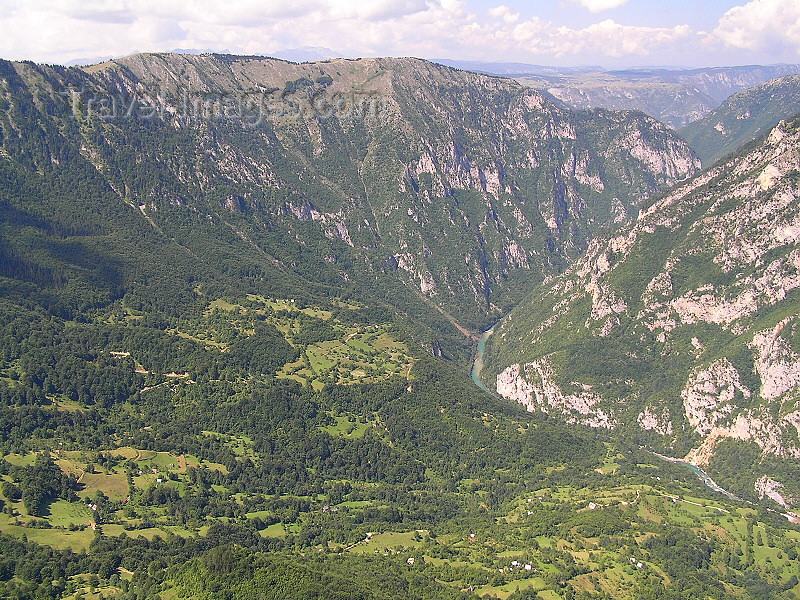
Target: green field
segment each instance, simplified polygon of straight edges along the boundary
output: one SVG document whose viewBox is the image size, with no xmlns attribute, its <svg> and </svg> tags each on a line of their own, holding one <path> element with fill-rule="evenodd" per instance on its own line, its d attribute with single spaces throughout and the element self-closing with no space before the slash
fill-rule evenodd
<svg viewBox="0 0 800 600">
<path fill-rule="evenodd" d="M 25 536 L 34 541 L 57 548 L 70 548 L 77 551 L 87 549 L 95 534 L 90 524 L 98 517 L 87 506 L 87 500 L 101 492 L 120 508 L 114 512 L 113 522 L 100 524 L 104 536 L 116 536 L 124 533 L 130 537 L 144 537 L 151 540 L 154 536 L 167 537 L 170 533 L 181 536 L 197 535 L 196 531 L 169 524 L 165 514 L 160 514 L 158 510 L 151 510 L 148 518 L 164 522 L 155 527 L 139 527 L 140 518 L 128 518 L 121 508 L 126 505 L 122 501 L 147 488 L 158 485 L 159 478 L 179 490 L 184 487 L 187 467 L 201 466 L 214 470 L 226 471 L 225 466 L 200 460 L 190 455 L 176 455 L 165 452 L 142 450 L 130 447 L 120 447 L 107 454 L 125 461 L 131 461 L 136 465 L 133 490 L 128 484 L 124 464 L 118 463 L 112 468 L 100 468 L 95 463 L 94 472 L 87 472 L 93 454 L 75 451 L 61 452 L 56 463 L 64 473 L 75 475 L 78 479 L 77 500 L 71 502 L 61 499 L 49 502 L 40 517 L 34 517 L 28 513 L 22 501 L 9 502 L 13 515 L 6 512 L 0 513 L 0 531 L 19 537 Z M 6 460 L 20 466 L 33 465 L 38 453 L 23 455 L 5 455 Z M 229 442 L 232 448 L 246 455 L 250 442 L 245 438 L 231 438 Z M 36 521 L 47 523 L 47 528 L 30 527 Z"/>
<path fill-rule="evenodd" d="M 542 590 L 547 586 L 541 577 L 532 577 L 530 578 L 517 580 L 509 583 L 497 586 L 488 585 L 479 587 L 475 590 L 478 595 L 495 597 L 503 599 L 507 598 L 515 592 L 523 590 L 531 590 L 538 591 Z"/>
<path fill-rule="evenodd" d="M 638 585 L 651 577 L 668 585 L 675 575 L 666 572 L 641 544 L 657 536 L 665 525 L 696 531 L 717 541 L 719 551 L 712 556 L 713 564 L 722 566 L 720 550 L 727 549 L 768 568 L 786 582 L 797 570 L 797 561 L 786 556 L 786 545 L 800 543 L 800 532 L 790 531 L 779 534 L 773 527 L 758 520 L 758 511 L 722 498 L 710 498 L 682 489 L 640 484 L 596 487 L 553 486 L 531 490 L 506 501 L 506 513 L 497 517 L 494 526 L 465 527 L 436 535 L 427 530 L 373 531 L 349 543 L 327 541 L 327 551 L 379 557 L 392 557 L 411 568 L 437 568 L 448 585 L 460 590 L 472 587 L 478 596 L 503 599 L 522 591 L 535 592 L 538 598 L 560 597 L 558 578 L 568 564 L 580 565 L 580 571 L 569 583 L 576 591 L 633 600 Z M 97 461 L 97 454 L 64 450 L 57 461 L 64 472 L 82 474 L 79 498 L 93 497 L 98 490 L 116 502 L 130 495 L 136 512 L 128 514 L 119 503 L 110 521 L 98 525 L 104 537 L 126 536 L 147 539 L 206 535 L 210 522 L 185 527 L 174 522 L 165 509 L 137 504 L 138 493 L 165 485 L 185 495 L 188 483 L 187 467 L 223 468 L 192 456 L 121 446 L 107 454 L 119 460 L 87 472 L 90 461 Z M 21 501 L 10 502 L 12 515 L 0 512 L 0 531 L 58 548 L 86 550 L 96 534 L 90 525 L 95 515 L 82 501 L 55 500 L 37 520 L 27 514 Z M 246 513 L 246 519 L 261 523 L 259 537 L 284 539 L 300 534 L 306 525 L 335 514 L 317 508 L 290 523 L 276 522 L 264 527 L 263 520 L 276 520 L 275 510 L 257 510 Z M 330 411 L 328 415 L 335 421 L 323 430 L 336 437 L 358 439 L 379 420 Z M 240 459 L 255 457 L 251 438 L 203 432 L 230 447 Z M 347 500 L 335 505 L 337 513 L 350 516 L 388 506 L 377 500 Z M 527 532 L 541 528 L 542 518 L 562 513 L 567 521 L 545 533 L 531 535 Z M 469 490 L 482 484 L 478 479 L 462 481 L 464 498 L 482 497 Z M 36 460 L 35 453 L 8 456 L 17 465 L 32 465 Z M 125 465 L 130 469 L 130 460 L 135 466 L 134 489 L 128 489 Z M 295 499 L 321 504 L 327 500 L 325 494 Z M 614 527 L 614 542 L 609 545 L 605 522 Z M 229 501 L 241 503 L 247 495 L 232 494 Z M 212 485 L 214 492 L 228 494 L 224 486 Z M 48 523 L 48 529 L 31 527 L 36 521 Z M 616 451 L 608 456 L 619 461 Z"/>
<path fill-rule="evenodd" d="M 315 307 L 300 307 L 291 300 L 266 298 L 249 294 L 245 300 L 235 302 L 231 299 L 217 299 L 210 302 L 201 321 L 186 324 L 187 331 L 176 331 L 179 335 L 225 349 L 232 333 L 249 335 L 252 331 L 254 319 L 263 319 L 283 334 L 287 341 L 302 350 L 297 360 L 287 364 L 275 375 L 279 378 L 292 380 L 318 390 L 329 384 L 371 383 L 395 376 L 408 377 L 413 363 L 406 345 L 392 337 L 390 325 L 352 325 L 335 318 L 332 310 Z M 296 340 L 302 326 L 309 318 L 329 324 L 337 334 L 337 338 L 305 343 Z M 336 304 L 346 310 L 356 310 L 358 306 L 345 303 Z"/>
<path fill-rule="evenodd" d="M 338 415 L 331 413 L 329 414 L 335 419 L 336 423 L 322 428 L 322 430 L 333 436 L 354 439 L 363 437 L 367 430 L 377 425 L 377 421 L 373 420 L 368 421 L 364 419 L 363 422 L 359 422 L 354 415 Z"/>
<path fill-rule="evenodd" d="M 369 535 L 369 539 L 358 544 L 352 547 L 349 551 L 356 553 L 382 553 L 421 547 L 427 532 L 423 531 L 412 531 L 408 532 L 386 532 Z"/>
<path fill-rule="evenodd" d="M 341 339 L 320 342 L 306 346 L 300 359 L 287 365 L 277 374 L 278 378 L 293 379 L 305 385 L 312 384 L 318 389 L 328 383 L 342 385 L 357 383 L 369 383 L 395 376 L 408 377 L 412 363 L 405 345 L 394 340 L 386 331 L 364 332 L 355 328 L 346 328 Z"/>
</svg>

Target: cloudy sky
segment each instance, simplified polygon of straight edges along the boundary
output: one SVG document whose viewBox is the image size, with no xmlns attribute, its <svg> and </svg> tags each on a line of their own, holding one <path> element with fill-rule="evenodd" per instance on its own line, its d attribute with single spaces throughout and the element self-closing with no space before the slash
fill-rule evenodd
<svg viewBox="0 0 800 600">
<path fill-rule="evenodd" d="M 407 56 L 529 63 L 564 66 L 599 65 L 606 67 L 647 66 L 695 66 L 800 62 L 800 0 L 540 0 L 536 1 L 416 0 L 294 0 L 0 0 L 0 58 L 33 60 L 38 62 L 65 63 L 73 59 L 118 56 L 140 51 L 169 51 L 177 48 L 222 51 L 243 54 L 269 54 L 284 49 L 310 46 L 330 48 L 342 56 Z"/>
</svg>

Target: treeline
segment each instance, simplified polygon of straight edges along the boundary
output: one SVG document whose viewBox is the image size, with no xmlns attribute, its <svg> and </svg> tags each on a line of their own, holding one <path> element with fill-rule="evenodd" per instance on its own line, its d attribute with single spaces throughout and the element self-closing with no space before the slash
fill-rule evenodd
<svg viewBox="0 0 800 600">
<path fill-rule="evenodd" d="M 2 487 L 3 495 L 10 500 L 21 499 L 28 513 L 34 516 L 42 516 L 48 502 L 56 498 L 61 498 L 70 501 L 77 499 L 76 491 L 78 486 L 76 478 L 72 475 L 65 474 L 52 458 L 40 453 L 32 466 L 16 466 L 9 464 L 5 459 L 0 459 L 0 474 L 10 476 L 15 483 L 4 481 Z"/>
</svg>

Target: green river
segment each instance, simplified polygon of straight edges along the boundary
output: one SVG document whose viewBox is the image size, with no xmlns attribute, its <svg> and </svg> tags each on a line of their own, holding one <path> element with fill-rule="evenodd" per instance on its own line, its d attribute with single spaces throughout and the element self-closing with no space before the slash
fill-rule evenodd
<svg viewBox="0 0 800 600">
<path fill-rule="evenodd" d="M 478 387 L 487 392 L 495 393 L 488 389 L 481 379 L 480 375 L 483 368 L 484 354 L 487 341 L 494 331 L 496 325 L 482 333 L 477 346 L 476 357 L 471 370 L 471 376 L 473 381 Z"/>
</svg>

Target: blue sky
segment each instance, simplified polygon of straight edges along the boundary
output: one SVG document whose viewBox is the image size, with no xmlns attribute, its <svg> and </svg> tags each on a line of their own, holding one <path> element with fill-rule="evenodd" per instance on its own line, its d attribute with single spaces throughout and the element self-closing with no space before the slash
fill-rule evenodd
<svg viewBox="0 0 800 600">
<path fill-rule="evenodd" d="M 0 4 L 0 57 L 62 63 L 78 58 L 118 56 L 138 51 L 164 51 L 186 48 L 249 54 L 269 54 L 286 48 L 325 47 L 345 56 L 409 56 L 531 63 L 560 66 L 597 65 L 612 68 L 639 66 L 696 66 L 800 62 L 800 0 L 542 0 L 537 2 L 458 0 L 303 0 L 285 1 L 241 0 L 3 0 Z"/>
</svg>

